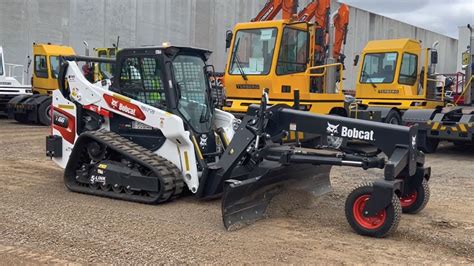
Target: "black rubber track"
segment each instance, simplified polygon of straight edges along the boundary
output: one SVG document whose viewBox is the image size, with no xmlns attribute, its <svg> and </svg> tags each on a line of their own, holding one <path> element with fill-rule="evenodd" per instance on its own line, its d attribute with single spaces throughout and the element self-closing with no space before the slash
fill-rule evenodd
<svg viewBox="0 0 474 266">
<path fill-rule="evenodd" d="M 96 131 L 83 133 L 77 141 L 70 158 L 77 158 L 79 159 L 69 161 L 66 169 L 64 178 L 66 187 L 72 191 L 100 196 L 150 204 L 155 204 L 168 201 L 180 195 L 184 189 L 184 184 L 181 172 L 173 163 L 143 147 L 115 133 L 106 131 Z M 76 170 L 80 168 L 83 162 L 90 160 L 87 151 L 87 145 L 83 145 L 91 141 L 95 141 L 106 146 L 107 149 L 115 153 L 119 153 L 123 157 L 136 163 L 152 171 L 154 176 L 158 178 L 161 190 L 152 196 L 146 193 L 137 193 L 131 194 L 123 192 L 117 193 L 112 190 L 106 191 L 100 189 L 92 188 L 86 183 L 79 183 L 76 179 Z"/>
</svg>

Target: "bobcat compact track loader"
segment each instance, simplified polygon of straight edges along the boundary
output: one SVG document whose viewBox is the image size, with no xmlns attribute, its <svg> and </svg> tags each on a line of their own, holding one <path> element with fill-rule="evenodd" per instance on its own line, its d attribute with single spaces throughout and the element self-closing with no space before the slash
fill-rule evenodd
<svg viewBox="0 0 474 266">
<path fill-rule="evenodd" d="M 384 237 L 396 228 L 402 212 L 415 213 L 423 209 L 428 200 L 429 192 L 427 182 L 430 176 L 430 168 L 424 167 L 424 155 L 415 149 L 417 129 L 334 116 L 320 115 L 299 110 L 299 96 L 296 92 L 294 106 L 280 105 L 268 106 L 268 92 L 264 91 L 260 106 L 250 106 L 248 114 L 240 122 L 232 114 L 213 108 L 209 78 L 213 66 L 205 65 L 211 51 L 193 48 L 172 46 L 125 49 L 117 52 L 114 79 L 91 84 L 82 74 L 76 61 L 114 62 L 106 59 L 83 57 L 65 57 L 62 61 L 59 77 L 60 89 L 53 92 L 53 112 L 52 135 L 46 138 L 47 153 L 57 164 L 65 169 L 64 179 L 67 188 L 76 192 L 146 203 L 162 203 L 177 197 L 187 188 L 199 198 L 213 198 L 222 195 L 222 213 L 224 225 L 227 229 L 235 229 L 262 218 L 272 197 L 289 183 L 303 185 L 316 195 L 330 190 L 329 173 L 332 165 L 384 169 L 384 178 L 358 187 L 348 197 L 346 203 L 346 216 L 353 229 L 360 234 L 378 237 Z M 327 144 L 329 137 L 343 143 L 351 139 L 373 145 L 376 149 L 366 150 L 346 144 L 344 149 L 329 148 Z M 299 143 L 283 143 L 289 134 L 314 134 L 314 143 L 305 148 Z"/>
</svg>

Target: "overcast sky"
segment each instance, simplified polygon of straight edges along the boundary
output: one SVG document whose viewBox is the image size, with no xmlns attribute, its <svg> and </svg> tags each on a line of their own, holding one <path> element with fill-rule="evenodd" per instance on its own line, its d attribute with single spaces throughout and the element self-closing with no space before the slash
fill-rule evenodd
<svg viewBox="0 0 474 266">
<path fill-rule="evenodd" d="M 466 26 L 469 22 L 472 26 L 474 23 L 474 0 L 338 0 L 341 2 L 363 9 L 408 23 L 414 25 L 433 31 L 438 32 L 458 39 L 458 26 Z"/>
</svg>

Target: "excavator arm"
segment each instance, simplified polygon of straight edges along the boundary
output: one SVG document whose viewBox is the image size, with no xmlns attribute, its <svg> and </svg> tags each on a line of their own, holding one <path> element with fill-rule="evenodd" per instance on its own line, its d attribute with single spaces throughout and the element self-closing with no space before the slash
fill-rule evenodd
<svg viewBox="0 0 474 266">
<path fill-rule="evenodd" d="M 336 15 L 333 20 L 334 21 L 335 33 L 333 54 L 332 56 L 339 62 L 343 64 L 345 57 L 343 53 L 343 46 L 346 42 L 348 29 L 349 19 L 349 8 L 346 4 L 341 4 Z"/>
<path fill-rule="evenodd" d="M 309 3 L 304 9 L 299 12 L 297 17 L 298 21 L 305 22 L 310 22 L 314 17 L 316 24 L 322 28 L 326 29 L 328 24 L 330 13 L 330 0 L 317 0 Z"/>
<path fill-rule="evenodd" d="M 314 47 L 315 62 L 318 64 L 323 63 L 329 42 L 329 32 L 330 8 L 330 0 L 316 0 L 311 2 L 302 10 L 298 13 L 297 20 L 301 22 L 310 22 L 314 18 L 316 25 L 316 30 L 320 32 L 318 34 L 322 40 L 317 41 Z"/>
<path fill-rule="evenodd" d="M 296 0 L 268 0 L 263 9 L 259 12 L 257 16 L 251 20 L 252 22 L 273 20 L 277 16 L 280 11 L 282 11 L 282 19 L 291 19 L 297 11 L 298 1 Z"/>
</svg>

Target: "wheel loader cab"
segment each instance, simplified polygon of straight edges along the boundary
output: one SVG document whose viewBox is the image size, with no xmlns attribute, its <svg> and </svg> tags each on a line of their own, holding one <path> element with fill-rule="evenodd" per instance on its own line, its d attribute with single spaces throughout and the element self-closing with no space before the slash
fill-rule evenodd
<svg viewBox="0 0 474 266">
<path fill-rule="evenodd" d="M 356 97 L 363 105 L 374 106 L 394 107 L 400 110 L 433 108 L 443 105 L 443 96 L 441 92 L 437 92 L 435 86 L 434 81 L 431 71 L 431 66 L 428 65 L 429 61 L 430 49 L 422 49 L 420 41 L 408 39 L 400 39 L 396 40 L 378 40 L 368 42 L 362 53 L 362 60 L 356 85 Z"/>
<path fill-rule="evenodd" d="M 234 113 L 244 114 L 251 104 L 259 104 L 262 90 L 268 88 L 271 104 L 285 104 L 292 105 L 294 91 L 299 89 L 301 98 L 301 106 L 303 110 L 327 114 L 337 107 L 344 108 L 342 89 L 338 91 L 334 88 L 326 88 L 324 77 L 327 67 L 314 67 L 314 47 L 316 43 L 316 27 L 312 24 L 287 20 L 241 23 L 236 25 L 230 47 L 225 74 L 225 82 L 227 98 L 224 110 Z"/>
<path fill-rule="evenodd" d="M 148 47 L 136 49 L 123 49 L 117 53 L 117 65 L 111 88 L 111 90 L 123 95 L 181 117 L 186 129 L 192 132 L 199 144 L 200 149 L 205 153 L 215 152 L 214 135 L 211 129 L 214 111 L 212 106 L 206 61 L 211 52 L 195 48 L 165 47 L 152 48 Z M 141 145 L 153 150 L 159 148 L 165 139 L 159 130 L 145 127 L 138 122 L 119 116 L 114 116 L 111 120 L 112 130 L 134 139 Z"/>
</svg>

